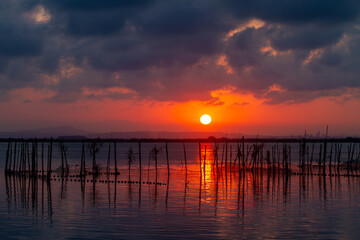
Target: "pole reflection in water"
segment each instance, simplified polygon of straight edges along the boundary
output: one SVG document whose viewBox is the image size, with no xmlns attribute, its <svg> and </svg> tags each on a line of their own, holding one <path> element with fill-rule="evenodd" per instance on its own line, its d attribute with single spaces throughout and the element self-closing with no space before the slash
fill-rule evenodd
<svg viewBox="0 0 360 240">
<path fill-rule="evenodd" d="M 255 237 L 264 236 L 262 231 L 273 230 L 274 236 L 281 237 L 282 231 L 289 231 L 292 235 L 296 232 L 295 227 L 299 227 L 303 232 L 298 231 L 301 237 L 314 231 L 320 232 L 329 227 L 325 221 L 308 226 L 309 221 L 326 219 L 328 215 L 351 219 L 356 216 L 348 209 L 355 208 L 354 213 L 359 212 L 360 183 L 358 178 L 335 176 L 294 175 L 278 173 L 270 169 L 255 169 L 239 172 L 238 167 L 234 167 L 234 162 L 239 160 L 227 156 L 226 144 L 224 148 L 224 165 L 228 167 L 219 170 L 215 153 L 211 152 L 211 146 L 202 144 L 198 162 L 202 166 L 188 164 L 186 169 L 171 169 L 171 176 L 166 167 L 145 171 L 149 175 L 141 177 L 148 182 L 140 182 L 138 169 L 131 170 L 131 177 L 125 174 L 113 175 L 103 174 L 78 177 L 72 175 L 65 177 L 52 175 L 49 182 L 47 177 L 35 177 L 13 174 L 0 176 L 4 179 L 1 187 L 7 196 L 3 199 L 9 216 L 32 215 L 36 222 L 64 225 L 71 223 L 75 226 L 94 228 L 88 221 L 107 222 L 109 226 L 101 225 L 103 229 L 98 232 L 114 231 L 116 224 L 135 229 L 143 228 L 138 234 L 156 230 L 161 226 L 162 230 L 170 226 L 186 233 L 191 224 L 199 227 L 198 231 L 204 228 L 219 238 L 226 238 L 231 235 L 221 235 L 222 229 L 227 229 L 228 233 L 243 237 L 250 236 L 251 229 L 257 229 Z M 68 237 L 73 233 L 63 232 L 59 236 Z M 336 237 L 346 236 L 338 229 Z M 123 230 L 128 234 L 133 234 Z"/>
</svg>

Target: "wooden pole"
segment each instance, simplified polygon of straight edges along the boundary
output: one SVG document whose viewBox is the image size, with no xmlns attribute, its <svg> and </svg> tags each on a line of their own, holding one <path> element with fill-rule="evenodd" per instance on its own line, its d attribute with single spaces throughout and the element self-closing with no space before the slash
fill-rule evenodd
<svg viewBox="0 0 360 240">
<path fill-rule="evenodd" d="M 244 173 L 245 167 L 245 146 L 244 135 L 242 138 L 242 152 L 243 150 L 242 159 L 243 171 Z"/>
<path fill-rule="evenodd" d="M 22 145 L 24 143 L 19 143 L 18 152 L 17 150 L 16 165 L 16 171 L 19 172 L 21 171 L 20 164 L 19 162 L 21 161 L 21 157 Z"/>
<path fill-rule="evenodd" d="M 61 174 L 63 177 L 64 173 L 64 153 L 63 149 L 64 151 L 63 147 L 63 143 L 61 141 L 60 145 L 61 159 Z"/>
<path fill-rule="evenodd" d="M 226 145 L 225 149 L 226 147 L 225 156 L 225 171 L 227 171 L 227 167 L 228 155 L 228 143 L 226 140 L 225 147 Z"/>
<path fill-rule="evenodd" d="M 47 177 L 49 180 L 51 176 L 52 166 L 52 153 L 53 145 L 53 141 L 52 137 L 50 141 L 49 151 L 48 166 L 48 170 Z"/>
<path fill-rule="evenodd" d="M 241 159 L 240 161 L 241 156 L 241 152 L 240 145 L 238 142 L 237 147 L 237 153 L 238 161 L 238 165 L 239 179 L 240 177 L 240 170 L 241 170 L 240 168 L 241 164 L 240 163 Z"/>
<path fill-rule="evenodd" d="M 168 146 L 167 141 L 165 145 L 166 149 L 166 153 L 167 165 L 168 175 L 170 175 L 169 161 L 168 152 Z"/>
<path fill-rule="evenodd" d="M 230 154 L 229 159 L 230 173 L 231 171 L 231 166 L 232 162 L 231 164 L 232 156 L 232 145 L 230 145 Z"/>
<path fill-rule="evenodd" d="M 290 143 L 288 148 L 289 152 L 289 161 L 290 171 L 291 169 L 291 146 Z"/>
<path fill-rule="evenodd" d="M 326 136 L 324 142 L 324 146 L 323 161 L 323 174 L 325 174 L 325 168 L 326 160 L 327 148 L 327 144 L 328 130 L 328 126 L 327 124 L 326 131 Z"/>
<path fill-rule="evenodd" d="M 322 152 L 322 144 L 320 144 L 319 157 L 319 173 L 320 175 L 321 166 Z"/>
<path fill-rule="evenodd" d="M 28 166 L 28 170 L 30 174 L 30 149 L 29 144 L 31 143 L 23 143 L 24 145 L 24 166 L 23 168 L 25 172 L 26 170 L 26 158 L 27 160 Z M 27 153 L 27 158 L 26 155 L 26 151 Z"/>
<path fill-rule="evenodd" d="M 110 159 L 111 147 L 111 143 L 109 143 L 108 155 L 107 166 L 107 175 L 110 175 Z"/>
<path fill-rule="evenodd" d="M 207 146 L 205 145 L 204 159 L 203 163 L 204 161 L 203 166 L 203 171 L 204 177 L 204 181 L 205 183 L 205 179 L 206 173 L 205 175 L 206 171 L 206 154 Z"/>
<path fill-rule="evenodd" d="M 201 144 L 199 141 L 199 162 L 200 164 L 199 163 L 200 167 L 200 175 L 202 175 L 202 168 L 201 164 L 202 165 L 201 150 Z"/>
<path fill-rule="evenodd" d="M 139 172 L 140 182 L 141 184 L 141 179 L 142 165 L 141 150 L 141 142 L 138 142 L 138 148 L 139 154 L 138 152 L 139 156 Z"/>
<path fill-rule="evenodd" d="M 29 174 L 30 172 L 30 155 L 29 144 L 24 142 L 19 146 L 18 153 L 18 158 L 17 156 L 18 164 L 18 170 L 19 172 L 28 170 Z M 26 154 L 25 156 L 26 147 L 28 147 L 28 157 L 27 161 L 28 165 L 28 168 L 26 168 Z M 22 161 L 24 161 L 24 163 L 22 166 Z M 21 152 L 24 151 L 24 153 Z M 23 156 L 21 155 L 24 154 Z"/>
<path fill-rule="evenodd" d="M 42 155 L 41 159 L 42 169 L 42 174 L 40 175 L 44 176 L 44 143 L 42 143 Z"/>
<path fill-rule="evenodd" d="M 17 148 L 17 142 L 15 142 L 14 152 L 13 165 L 13 170 L 15 173 L 16 169 L 16 162 Z"/>
<path fill-rule="evenodd" d="M 10 151 L 10 141 L 9 139 L 8 146 L 6 154 L 6 158 L 5 169 L 5 173 L 9 172 L 8 171 L 8 166 Z"/>
<path fill-rule="evenodd" d="M 117 152 L 116 147 L 117 143 L 116 145 L 116 140 L 114 140 L 114 156 L 115 170 L 115 175 L 119 174 L 118 173 L 117 168 Z"/>
<path fill-rule="evenodd" d="M 32 144 L 32 159 L 31 164 L 32 162 L 31 167 L 31 176 L 34 176 L 35 171 L 35 167 L 36 151 L 36 145 L 35 147 L 36 143 L 36 139 Z M 30 172 L 30 169 L 29 170 Z"/>
<path fill-rule="evenodd" d="M 47 161 L 46 168 L 46 173 L 48 173 L 48 170 L 49 166 L 48 168 L 49 164 L 50 152 L 50 147 L 51 146 L 47 145 L 47 156 L 46 163 Z"/>
<path fill-rule="evenodd" d="M 156 180 L 157 178 L 157 158 L 158 150 L 155 144 L 155 149 L 154 150 L 155 154 L 154 152 L 155 157 L 155 161 L 156 175 Z"/>
<path fill-rule="evenodd" d="M 82 146 L 81 162 L 80 171 L 80 175 L 81 177 L 86 175 L 85 164 L 85 145 L 84 140 Z"/>
<path fill-rule="evenodd" d="M 185 169 L 187 175 L 187 163 L 186 152 L 185 143 L 183 143 L 184 157 L 185 165 Z"/>
<path fill-rule="evenodd" d="M 36 143 L 35 148 L 36 146 L 35 153 L 35 171 L 34 176 L 37 175 L 38 169 L 38 157 L 39 159 L 38 152 L 38 143 L 36 140 Z"/>
<path fill-rule="evenodd" d="M 12 151 L 13 145 L 11 142 L 9 154 L 9 159 L 8 170 L 11 174 L 12 159 L 13 149 Z"/>
</svg>

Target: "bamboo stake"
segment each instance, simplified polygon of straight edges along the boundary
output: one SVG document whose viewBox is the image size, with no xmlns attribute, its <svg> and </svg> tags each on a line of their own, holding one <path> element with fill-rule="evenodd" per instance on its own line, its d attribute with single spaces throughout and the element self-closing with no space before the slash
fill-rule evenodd
<svg viewBox="0 0 360 240">
<path fill-rule="evenodd" d="M 13 152 L 12 147 L 13 149 L 13 145 L 11 142 L 9 153 L 9 159 L 8 172 L 11 173 L 12 172 L 11 168 L 12 164 L 12 156 Z"/>
<path fill-rule="evenodd" d="M 231 167 L 232 153 L 232 145 L 230 145 L 230 154 L 229 159 L 230 173 L 231 171 Z"/>
<path fill-rule="evenodd" d="M 199 163 L 200 167 L 200 175 L 202 175 L 202 165 L 201 150 L 201 144 L 199 141 L 199 161 L 200 165 Z"/>
<path fill-rule="evenodd" d="M 42 143 L 42 151 L 41 149 L 42 153 L 41 161 L 42 169 L 42 174 L 40 175 L 44 176 L 44 143 Z"/>
<path fill-rule="evenodd" d="M 186 152 L 185 143 L 183 142 L 184 157 L 185 167 L 186 175 L 187 173 L 187 163 Z"/>
<path fill-rule="evenodd" d="M 206 171 L 206 154 L 207 146 L 205 145 L 204 159 L 203 163 L 204 161 L 203 165 L 203 169 L 204 181 L 205 184 L 205 179 L 206 173 L 205 175 Z"/>
<path fill-rule="evenodd" d="M 326 160 L 327 148 L 327 144 L 328 130 L 328 126 L 327 124 L 326 131 L 326 136 L 324 142 L 324 146 L 323 161 L 323 172 L 325 175 L 325 168 Z"/>
<path fill-rule="evenodd" d="M 81 177 L 86 175 L 85 160 L 85 144 L 83 140 L 82 148 L 81 159 L 80 174 Z"/>
<path fill-rule="evenodd" d="M 227 171 L 227 167 L 228 153 L 228 143 L 226 140 L 225 145 L 225 150 L 226 148 L 225 155 L 225 171 Z"/>
<path fill-rule="evenodd" d="M 245 167 L 245 144 L 244 135 L 242 138 L 242 148 L 243 152 L 242 157 L 243 171 L 244 173 Z"/>
<path fill-rule="evenodd" d="M 139 171 L 140 185 L 141 183 L 141 176 L 142 166 L 141 151 L 141 142 L 138 142 L 138 148 L 139 154 L 138 152 L 139 156 Z"/>
<path fill-rule="evenodd" d="M 8 166 L 10 151 L 10 140 L 8 143 L 8 146 L 6 154 L 6 158 L 5 169 L 5 173 L 9 172 L 8 171 Z"/>
<path fill-rule="evenodd" d="M 321 166 L 322 152 L 322 144 L 320 144 L 319 159 L 319 173 L 320 175 Z"/>
<path fill-rule="evenodd" d="M 167 141 L 165 145 L 166 149 L 166 153 L 167 165 L 168 175 L 170 175 L 169 161 L 168 152 L 168 146 Z"/>
<path fill-rule="evenodd" d="M 111 143 L 109 143 L 108 156 L 107 165 L 107 169 L 106 169 L 108 177 L 110 174 L 110 159 L 111 147 Z"/>
<path fill-rule="evenodd" d="M 118 175 L 119 171 L 118 173 L 117 166 L 117 154 L 116 156 L 117 152 L 116 147 L 117 143 L 116 145 L 116 140 L 114 140 L 114 157 L 115 171 L 115 175 Z"/>
<path fill-rule="evenodd" d="M 15 142 L 14 154 L 14 158 L 12 159 L 14 159 L 13 164 L 13 170 L 15 173 L 17 169 L 16 166 L 16 162 L 17 148 L 17 142 Z"/>
</svg>

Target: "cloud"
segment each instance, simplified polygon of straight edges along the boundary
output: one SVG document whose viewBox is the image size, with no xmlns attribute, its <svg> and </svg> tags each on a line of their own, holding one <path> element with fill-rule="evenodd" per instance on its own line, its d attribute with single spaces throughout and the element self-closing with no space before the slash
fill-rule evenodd
<svg viewBox="0 0 360 240">
<path fill-rule="evenodd" d="M 0 83 L 4 92 L 31 87 L 38 90 L 46 89 L 56 94 L 46 101 L 74 102 L 82 98 L 110 98 L 147 99 L 163 101 L 179 101 L 198 100 L 213 104 L 220 104 L 210 96 L 212 91 L 231 85 L 239 91 L 253 94 L 260 98 L 266 98 L 266 104 L 292 103 L 308 101 L 323 96 L 336 96 L 350 88 L 360 88 L 359 71 L 360 52 L 359 5 L 358 1 L 326 1 L 315 0 L 275 1 L 271 0 L 233 1 L 201 0 L 189 1 L 125 1 L 65 0 L 61 1 L 19 0 L 0 3 Z M 270 86 L 280 85 L 285 91 L 269 91 Z M 125 94 L 111 89 L 127 89 L 137 94 Z"/>
<path fill-rule="evenodd" d="M 293 1 L 281 0 L 282 1 L 274 0 L 247 0 L 243 1 L 231 0 L 225 0 L 227 8 L 237 17 L 240 18 L 256 17 L 268 21 L 285 24 L 296 24 L 317 22 L 333 24 L 340 22 L 346 22 L 351 21 L 357 18 L 359 14 L 359 5 L 358 1 L 354 0 L 336 1 L 338 0 L 329 0 L 325 2 L 321 0 L 297 0 Z"/>
</svg>

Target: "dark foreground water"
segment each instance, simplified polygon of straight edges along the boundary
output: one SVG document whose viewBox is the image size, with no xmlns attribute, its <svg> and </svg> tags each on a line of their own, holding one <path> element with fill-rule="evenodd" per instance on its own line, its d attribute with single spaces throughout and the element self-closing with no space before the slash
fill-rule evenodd
<svg viewBox="0 0 360 240">
<path fill-rule="evenodd" d="M 207 157 L 207 163 L 200 176 L 198 159 L 190 154 L 187 175 L 179 154 L 170 158 L 172 162 L 170 176 L 168 178 L 166 165 L 160 164 L 157 175 L 152 162 L 148 163 L 148 158 L 144 156 L 141 183 L 137 162 L 133 166 L 129 173 L 126 164 L 122 164 L 119 176 L 102 174 L 97 177 L 89 176 L 82 180 L 75 176 L 78 169 L 74 164 L 70 176 L 62 178 L 58 171 L 53 174 L 49 182 L 40 178 L 12 175 L 5 176 L 2 168 L 0 175 L 0 239 L 178 239 L 261 239 L 265 238 L 302 239 L 360 239 L 360 177 L 311 176 L 287 175 L 270 171 L 251 171 L 241 174 L 234 167 L 217 174 L 211 164 L 211 156 Z"/>
<path fill-rule="evenodd" d="M 151 239 L 182 238 L 197 239 L 266 238 L 291 238 L 360 239 L 360 184 L 358 178 L 310 176 L 295 176 L 289 177 L 264 173 L 248 173 L 244 176 L 240 176 L 236 173 L 221 176 L 218 180 L 211 175 L 211 171 L 201 178 L 197 172 L 189 172 L 187 178 L 182 170 L 174 170 L 168 182 L 164 169 L 158 172 L 158 184 L 148 184 L 147 173 L 141 178 L 145 184 L 129 183 L 127 175 L 109 178 L 110 184 L 106 176 L 100 175 L 95 182 L 93 177 L 89 176 L 82 183 L 76 178 L 70 177 L 66 180 L 56 176 L 49 183 L 40 179 L 31 180 L 27 177 L 8 176 L 1 175 L 0 194 L 0 239 L 82 239 Z M 154 172 L 150 171 L 149 177 L 153 178 Z"/>
</svg>

